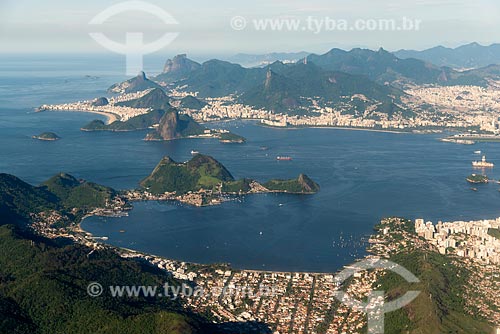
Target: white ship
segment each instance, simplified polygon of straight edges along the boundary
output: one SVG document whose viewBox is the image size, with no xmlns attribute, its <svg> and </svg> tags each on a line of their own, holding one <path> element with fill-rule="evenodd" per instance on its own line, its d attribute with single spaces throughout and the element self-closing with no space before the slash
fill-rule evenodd
<svg viewBox="0 0 500 334">
<path fill-rule="evenodd" d="M 191 155 L 195 155 L 200 154 L 200 152 L 193 150 L 191 151 Z"/>
<path fill-rule="evenodd" d="M 473 167 L 482 168 L 490 168 L 494 167 L 494 164 L 486 161 L 486 156 L 483 156 L 481 161 L 473 161 L 472 163 Z"/>
</svg>

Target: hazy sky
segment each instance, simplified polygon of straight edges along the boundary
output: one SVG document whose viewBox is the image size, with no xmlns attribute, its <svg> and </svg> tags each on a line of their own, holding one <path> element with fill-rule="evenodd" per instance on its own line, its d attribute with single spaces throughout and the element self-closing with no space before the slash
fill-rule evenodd
<svg viewBox="0 0 500 334">
<path fill-rule="evenodd" d="M 97 28 L 88 24 L 93 17 L 109 6 L 124 1 L 106 0 L 89 0 L 81 1 L 59 0 L 0 0 L 0 46 L 2 53 L 94 52 L 108 52 L 95 42 L 87 33 L 98 30 L 117 41 L 125 41 L 125 32 L 143 32 L 147 41 L 153 41 L 166 32 L 179 32 L 177 39 L 158 53 L 163 54 L 185 53 L 218 55 L 242 52 L 249 53 L 259 53 L 275 51 L 296 51 L 325 52 L 333 47 L 349 48 L 357 46 L 375 48 L 382 46 L 389 50 L 404 48 L 422 49 L 438 45 L 454 46 L 475 41 L 484 44 L 500 42 L 500 1 L 496 0 L 276 0 L 229 1 L 173 0 L 168 1 L 152 0 L 147 2 L 160 6 L 180 23 L 176 25 L 166 25 L 158 18 L 149 14 L 137 12 L 127 12 L 116 16 Z M 351 23 L 358 19 L 392 19 L 399 20 L 404 17 L 421 20 L 419 31 L 327 31 L 314 32 L 302 27 L 299 31 L 256 31 L 252 24 L 254 19 L 289 19 L 306 21 L 309 16 L 320 22 L 326 17 L 337 20 L 347 20 Z M 239 32 L 231 28 L 231 18 L 240 16 L 246 19 L 247 27 Z"/>
</svg>

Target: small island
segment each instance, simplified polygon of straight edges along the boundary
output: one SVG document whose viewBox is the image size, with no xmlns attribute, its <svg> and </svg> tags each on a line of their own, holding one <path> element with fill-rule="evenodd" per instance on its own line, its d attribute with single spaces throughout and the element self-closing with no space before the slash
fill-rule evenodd
<svg viewBox="0 0 500 334">
<path fill-rule="evenodd" d="M 240 195 L 262 193 L 284 193 L 306 195 L 314 194 L 320 190 L 320 186 L 304 174 L 300 174 L 296 179 L 284 180 L 273 180 L 263 183 L 247 178 L 236 180 L 223 165 L 212 157 L 200 154 L 196 154 L 189 162 L 179 163 L 168 157 L 163 158 L 150 175 L 140 183 L 141 188 L 135 191 L 131 191 L 127 194 L 128 200 L 175 200 L 196 206 L 214 205 L 219 204 L 233 195 Z"/>
<path fill-rule="evenodd" d="M 478 174 L 471 174 L 471 175 L 466 178 L 466 179 L 469 183 L 478 184 L 483 183 L 487 183 L 489 182 L 489 178 L 487 176 Z"/>
<path fill-rule="evenodd" d="M 35 139 L 43 141 L 56 141 L 60 139 L 61 139 L 58 135 L 52 132 L 44 132 L 43 134 L 37 135 L 32 136 L 33 139 Z"/>
<path fill-rule="evenodd" d="M 229 132 L 221 132 L 219 136 L 219 141 L 222 143 L 234 143 L 241 144 L 246 142 L 246 139 L 243 137 L 233 133 Z"/>
</svg>

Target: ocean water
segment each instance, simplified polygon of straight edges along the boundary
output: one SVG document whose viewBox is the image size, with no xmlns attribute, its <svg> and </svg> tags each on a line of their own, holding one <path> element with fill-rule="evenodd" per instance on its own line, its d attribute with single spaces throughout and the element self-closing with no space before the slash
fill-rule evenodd
<svg viewBox="0 0 500 334">
<path fill-rule="evenodd" d="M 481 149 L 491 161 L 500 164 L 500 144 L 488 143 L 466 146 L 438 142 L 438 135 L 416 135 L 328 129 L 303 129 L 293 130 L 265 128 L 250 122 L 233 121 L 211 125 L 227 128 L 246 137 L 249 143 L 242 145 L 223 145 L 214 140 L 185 139 L 166 143 L 144 142 L 145 132 L 119 133 L 86 133 L 79 130 L 82 125 L 101 116 L 86 113 L 58 112 L 33 113 L 33 107 L 46 103 L 59 103 L 105 95 L 106 87 L 122 79 L 122 63 L 114 58 L 52 58 L 47 56 L 35 59 L 5 58 L 0 63 L 0 172 L 13 174 L 33 184 L 38 184 L 60 171 L 119 189 L 135 188 L 141 179 L 148 175 L 163 156 L 167 155 L 178 161 L 187 161 L 193 149 L 213 156 L 224 164 L 236 178 L 248 177 L 263 181 L 273 178 L 291 178 L 305 172 L 322 186 L 317 195 L 305 196 L 271 194 L 247 196 L 215 207 L 195 208 L 179 204 L 150 202 L 135 203 L 129 218 L 88 218 L 82 227 L 98 236 L 107 236 L 111 244 L 148 252 L 174 259 L 203 263 L 228 262 L 238 268 L 296 271 L 332 272 L 364 254 L 365 241 L 381 218 L 387 216 L 421 217 L 432 221 L 445 220 L 491 218 L 500 216 L 500 184 L 477 185 L 478 191 L 473 191 L 464 179 L 472 172 L 471 161 L 479 157 L 472 152 Z M 63 138 L 59 142 L 34 141 L 31 136 L 46 131 L 54 131 Z M 292 162 L 276 162 L 276 155 L 291 155 Z M 500 179 L 500 173 L 497 168 L 487 172 L 491 178 Z"/>
</svg>

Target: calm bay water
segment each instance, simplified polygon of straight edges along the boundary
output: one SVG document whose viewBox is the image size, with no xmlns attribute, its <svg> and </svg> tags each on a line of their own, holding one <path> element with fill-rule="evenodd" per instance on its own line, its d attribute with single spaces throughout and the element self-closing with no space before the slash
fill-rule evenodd
<svg viewBox="0 0 500 334">
<path fill-rule="evenodd" d="M 93 60 L 66 61 L 44 59 L 33 61 L 6 60 L 0 67 L 0 172 L 14 174 L 33 184 L 38 184 L 60 171 L 120 189 L 136 187 L 139 181 L 149 173 L 163 156 L 168 155 L 178 161 L 188 160 L 192 149 L 211 155 L 223 163 L 236 178 L 249 177 L 264 181 L 271 178 L 293 178 L 303 171 L 321 185 L 321 192 L 314 196 L 270 195 L 253 195 L 215 207 L 195 208 L 177 204 L 151 202 L 137 203 L 128 218 L 88 218 L 82 226 L 96 235 L 109 237 L 109 243 L 182 260 L 206 263 L 229 262 L 240 268 L 311 271 L 333 271 L 363 254 L 365 238 L 372 232 L 372 228 L 382 217 L 392 215 L 437 220 L 489 218 L 500 216 L 498 184 L 479 185 L 477 193 L 471 190 L 464 178 L 472 172 L 470 161 L 479 158 L 473 154 L 474 149 L 487 153 L 488 159 L 500 164 L 500 145 L 492 143 L 464 146 L 438 142 L 436 136 L 322 129 L 283 130 L 260 127 L 250 122 L 231 122 L 218 124 L 246 137 L 249 143 L 243 145 L 223 145 L 213 140 L 182 140 L 166 143 L 147 143 L 141 140 L 146 132 L 122 133 L 85 133 L 78 130 L 82 125 L 101 116 L 83 113 L 33 112 L 32 108 L 44 103 L 58 103 L 104 95 L 106 87 L 122 78 L 120 65 L 110 61 L 100 75 Z M 31 136 L 46 131 L 54 131 L 62 137 L 61 141 L 49 143 L 32 140 Z M 290 155 L 295 159 L 290 162 L 275 162 L 276 155 Z M 488 174 L 494 178 L 500 178 L 500 172 L 496 168 Z M 267 151 L 261 150 L 261 146 L 270 147 Z"/>
</svg>

